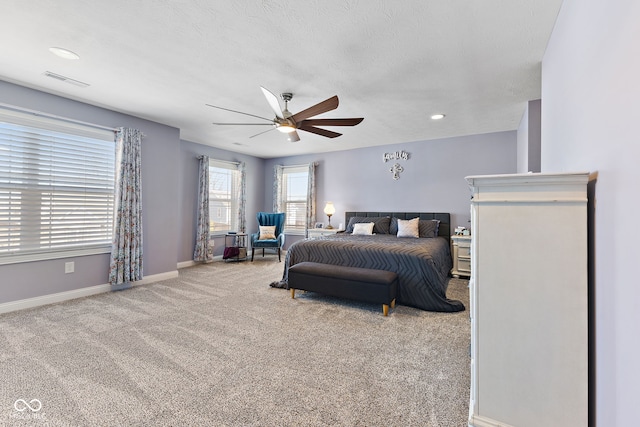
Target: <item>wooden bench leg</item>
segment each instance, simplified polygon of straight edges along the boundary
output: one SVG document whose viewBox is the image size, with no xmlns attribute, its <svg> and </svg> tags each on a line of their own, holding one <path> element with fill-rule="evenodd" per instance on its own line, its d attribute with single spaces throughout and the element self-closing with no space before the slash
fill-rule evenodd
<svg viewBox="0 0 640 427">
<path fill-rule="evenodd" d="M 389 305 L 385 304 L 383 304 L 383 314 L 384 316 L 388 316 L 389 309 Z M 395 307 L 396 301 L 397 300 L 393 299 L 390 304 L 390 306 L 393 310 Z"/>
<path fill-rule="evenodd" d="M 295 297 L 295 289 L 293 288 L 290 289 L 291 294 L 291 298 L 294 299 Z"/>
</svg>

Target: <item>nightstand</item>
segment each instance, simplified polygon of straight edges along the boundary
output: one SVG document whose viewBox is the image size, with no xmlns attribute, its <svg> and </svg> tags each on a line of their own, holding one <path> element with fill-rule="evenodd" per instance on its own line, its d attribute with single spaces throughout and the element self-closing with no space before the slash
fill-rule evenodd
<svg viewBox="0 0 640 427">
<path fill-rule="evenodd" d="M 465 276 L 470 277 L 471 273 L 471 256 L 470 252 L 471 244 L 471 235 L 453 235 L 451 238 L 451 250 L 453 262 L 453 268 L 451 272 L 454 277 Z"/>
<path fill-rule="evenodd" d="M 316 238 L 335 234 L 340 231 L 344 231 L 342 230 L 337 229 L 315 228 L 311 228 L 313 229 L 308 229 L 308 238 L 312 239 Z"/>
<path fill-rule="evenodd" d="M 247 245 L 248 235 L 245 233 L 230 233 L 225 235 L 225 247 L 223 257 L 224 261 L 242 261 L 247 259 Z"/>
</svg>

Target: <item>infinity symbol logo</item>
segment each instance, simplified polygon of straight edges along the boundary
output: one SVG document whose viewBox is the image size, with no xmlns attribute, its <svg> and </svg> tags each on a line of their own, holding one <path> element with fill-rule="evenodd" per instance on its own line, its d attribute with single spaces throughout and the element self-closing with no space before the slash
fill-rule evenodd
<svg viewBox="0 0 640 427">
<path fill-rule="evenodd" d="M 14 402 L 14 407 L 17 411 L 22 412 L 28 409 L 32 412 L 39 412 L 42 408 L 42 403 L 37 399 L 33 399 L 29 402 L 27 402 L 23 399 L 19 399 Z"/>
</svg>

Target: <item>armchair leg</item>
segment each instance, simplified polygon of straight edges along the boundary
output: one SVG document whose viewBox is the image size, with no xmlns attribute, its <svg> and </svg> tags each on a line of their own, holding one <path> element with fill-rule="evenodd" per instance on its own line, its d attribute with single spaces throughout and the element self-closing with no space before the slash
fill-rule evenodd
<svg viewBox="0 0 640 427">
<path fill-rule="evenodd" d="M 262 252 L 262 257 L 266 256 L 265 255 L 265 250 L 263 247 Z"/>
<path fill-rule="evenodd" d="M 252 248 L 251 262 L 252 261 L 253 263 L 255 251 L 255 248 Z"/>
<path fill-rule="evenodd" d="M 278 252 L 279 262 L 281 262 L 281 250 L 279 246 L 278 248 Z"/>
</svg>

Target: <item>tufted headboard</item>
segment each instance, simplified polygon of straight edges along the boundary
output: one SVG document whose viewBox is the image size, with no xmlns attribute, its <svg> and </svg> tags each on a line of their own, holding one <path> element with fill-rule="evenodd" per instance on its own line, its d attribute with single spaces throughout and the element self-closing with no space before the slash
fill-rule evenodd
<svg viewBox="0 0 640 427">
<path fill-rule="evenodd" d="M 438 236 L 444 237 L 448 239 L 451 237 L 450 213 L 415 213 L 379 212 L 345 212 L 345 226 L 348 224 L 351 217 L 394 217 L 406 220 L 418 217 L 424 220 L 428 220 L 435 219 L 440 221 L 438 232 Z"/>
</svg>

